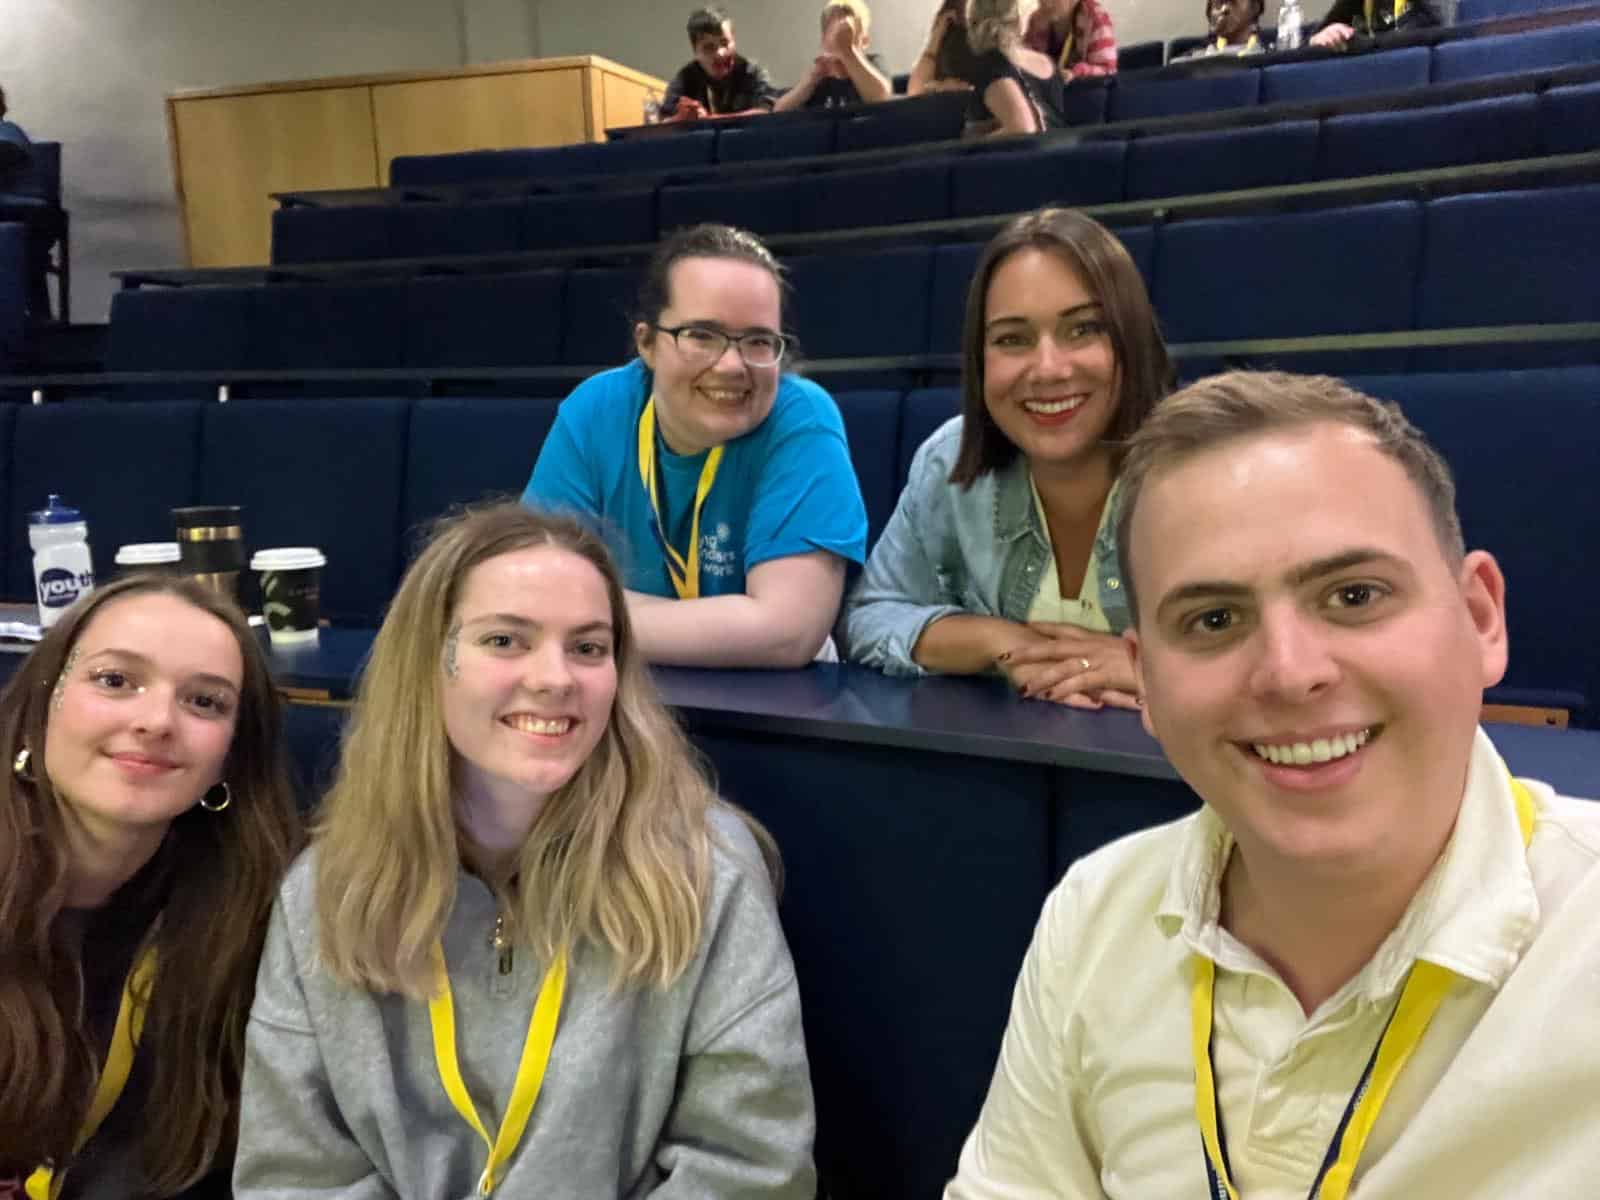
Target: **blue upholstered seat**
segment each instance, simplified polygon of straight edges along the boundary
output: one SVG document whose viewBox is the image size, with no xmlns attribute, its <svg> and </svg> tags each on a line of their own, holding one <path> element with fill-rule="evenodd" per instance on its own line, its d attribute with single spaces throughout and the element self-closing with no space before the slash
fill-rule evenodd
<svg viewBox="0 0 1600 1200">
<path fill-rule="evenodd" d="M 241 287 L 145 288 L 120 290 L 112 298 L 107 345 L 107 370 L 115 372 L 189 371 L 239 369 L 247 364 L 259 288 Z M 162 399 L 215 396 L 215 387 L 203 384 L 138 384 L 122 389 L 131 397 Z"/>
<path fill-rule="evenodd" d="M 671 185 L 662 187 L 659 194 L 659 226 L 662 233 L 707 221 L 727 223 L 765 235 L 795 232 L 801 225 L 797 212 L 795 180 L 791 175 L 777 178 L 744 177 L 701 184 Z"/>
<path fill-rule="evenodd" d="M 1490 98 L 1437 107 L 1330 117 L 1323 122 L 1320 173 L 1321 178 L 1341 178 L 1527 158 L 1539 155 L 1538 99 L 1530 94 Z"/>
<path fill-rule="evenodd" d="M 271 257 L 274 264 L 286 265 L 306 263 L 384 259 L 391 257 L 389 209 L 382 205 L 317 206 L 296 205 L 275 210 L 271 219 Z"/>
<path fill-rule="evenodd" d="M 631 314 L 643 272 L 641 267 L 575 269 L 568 272 L 562 318 L 563 325 L 561 361 L 565 364 L 587 366 L 617 366 L 632 357 Z"/>
<path fill-rule="evenodd" d="M 1414 46 L 1365 54 L 1315 61 L 1279 64 L 1262 69 L 1261 100 L 1263 104 L 1331 99 L 1427 86 L 1430 78 L 1431 57 L 1429 47 Z"/>
<path fill-rule="evenodd" d="M 560 362 L 566 273 L 559 270 L 463 277 L 421 277 L 411 280 L 406 287 L 406 320 L 403 336 L 405 365 L 477 367 L 554 365 Z"/>
<path fill-rule="evenodd" d="M 519 200 L 501 200 L 456 204 L 405 204 L 390 206 L 384 216 L 389 229 L 389 258 L 414 258 L 505 253 L 515 252 L 523 246 L 524 204 Z"/>
<path fill-rule="evenodd" d="M 895 469 L 895 489 L 897 495 L 905 486 L 912 460 L 918 448 L 943 423 L 960 412 L 961 406 L 960 392 L 958 388 L 926 388 L 909 392 L 903 401 L 897 462 Z"/>
<path fill-rule="evenodd" d="M 1107 114 L 1108 123 L 1164 117 L 1250 106 L 1258 103 L 1261 71 L 1248 67 L 1240 67 L 1225 73 L 1173 80 L 1137 82 L 1120 81 L 1112 91 Z"/>
<path fill-rule="evenodd" d="M 49 493 L 58 493 L 85 514 L 98 579 L 113 577 L 115 551 L 121 544 L 173 540 L 172 508 L 198 502 L 197 484 L 201 404 L 194 402 L 119 403 L 112 401 L 79 400 L 47 405 L 5 406 L 16 411 L 10 444 L 12 478 L 9 556 L 5 586 L 11 596 L 30 597 L 34 594 L 25 512 L 43 506 Z"/>
<path fill-rule="evenodd" d="M 835 143 L 836 121 L 827 119 L 803 121 L 756 121 L 747 125 L 724 129 L 719 132 L 717 147 L 717 160 L 726 163 L 823 155 L 832 153 Z"/>
<path fill-rule="evenodd" d="M 1442 43 L 1433 48 L 1433 83 L 1447 83 L 1497 74 L 1528 71 L 1594 62 L 1600 58 L 1600 20 L 1525 32 L 1464 39 Z"/>
<path fill-rule="evenodd" d="M 901 392 L 892 390 L 842 391 L 835 394 L 845 427 L 852 463 L 861 488 L 868 519 L 868 547 L 877 541 L 898 497 L 899 485 L 890 467 L 896 460 L 900 432 Z"/>
<path fill-rule="evenodd" d="M 641 244 L 653 242 L 657 237 L 656 193 L 654 188 L 621 191 L 570 191 L 527 198 L 523 220 L 521 249 L 528 250 L 620 244 Z"/>
<path fill-rule="evenodd" d="M 1540 98 L 1540 123 L 1543 149 L 1546 154 L 1562 154 L 1579 153 L 1600 148 L 1600 82 L 1548 89 Z"/>
<path fill-rule="evenodd" d="M 1004 153 L 975 154 L 956 161 L 951 170 L 951 216 L 964 217 L 1025 211 L 1041 205 L 1085 206 L 1117 202 L 1123 198 L 1123 175 L 1126 144 L 1120 140 L 1103 140 L 1066 147 L 1048 147 Z"/>
<path fill-rule="evenodd" d="M 789 262 L 792 291 L 792 320 L 804 353 L 811 357 L 867 357 L 922 354 L 927 348 L 927 300 L 931 277 L 932 253 L 925 247 L 852 254 L 814 255 Z"/>
<path fill-rule="evenodd" d="M 335 623 L 375 626 L 398 581 L 401 566 L 398 525 L 410 403 L 396 398 L 341 398 L 329 401 L 273 400 L 205 406 L 201 415 L 199 502 L 242 505 L 248 546 L 321 546 L 328 559 L 322 582 L 322 611 Z M 142 411 L 145 406 L 126 406 L 126 411 Z"/>
<path fill-rule="evenodd" d="M 1309 120 L 1281 122 L 1267 126 L 1162 135 L 1133 139 L 1128 146 L 1126 196 L 1130 200 L 1274 186 L 1308 181 L 1314 173 L 1318 142 L 1318 122 Z"/>
</svg>

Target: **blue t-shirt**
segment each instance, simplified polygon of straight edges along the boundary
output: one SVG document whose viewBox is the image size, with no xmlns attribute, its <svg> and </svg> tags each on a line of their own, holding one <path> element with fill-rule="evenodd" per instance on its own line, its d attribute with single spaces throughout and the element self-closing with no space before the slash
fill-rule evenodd
<svg viewBox="0 0 1600 1200">
<path fill-rule="evenodd" d="M 868 522 L 838 408 L 826 391 L 810 380 L 784 375 L 771 412 L 758 428 L 725 444 L 722 462 L 700 518 L 700 595 L 744 594 L 748 571 L 765 561 L 823 549 L 858 565 L 864 558 Z M 562 404 L 522 497 L 522 503 L 598 519 L 600 531 L 622 568 L 627 589 L 668 597 L 676 595 L 652 529 L 651 507 L 639 474 L 637 424 L 650 393 L 651 377 L 642 360 L 586 379 Z M 687 544 L 695 491 L 705 454 L 681 457 L 664 451 L 658 458 L 669 538 L 681 551 Z"/>
</svg>

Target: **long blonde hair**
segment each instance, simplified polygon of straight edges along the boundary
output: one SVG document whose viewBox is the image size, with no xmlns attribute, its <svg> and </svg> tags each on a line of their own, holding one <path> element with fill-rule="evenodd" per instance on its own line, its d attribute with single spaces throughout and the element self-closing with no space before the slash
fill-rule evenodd
<svg viewBox="0 0 1600 1200">
<path fill-rule="evenodd" d="M 321 959 L 335 978 L 354 986 L 424 999 L 436 988 L 432 952 L 454 906 L 462 846 L 452 781 L 453 754 L 442 716 L 443 660 L 448 631 L 466 578 L 475 566 L 504 554 L 540 546 L 556 546 L 590 561 L 605 579 L 612 615 L 617 687 L 611 718 L 595 750 L 568 783 L 548 797 L 516 859 L 512 915 L 517 934 L 547 958 L 585 942 L 610 950 L 613 983 L 667 986 L 681 974 L 697 951 L 712 878 L 708 810 L 716 796 L 679 726 L 657 700 L 634 641 L 618 572 L 601 540 L 575 520 L 499 503 L 444 519 L 403 580 L 373 645 L 344 738 L 340 766 L 313 833 Z M 777 864 L 771 838 L 746 816 L 772 871 Z"/>
</svg>

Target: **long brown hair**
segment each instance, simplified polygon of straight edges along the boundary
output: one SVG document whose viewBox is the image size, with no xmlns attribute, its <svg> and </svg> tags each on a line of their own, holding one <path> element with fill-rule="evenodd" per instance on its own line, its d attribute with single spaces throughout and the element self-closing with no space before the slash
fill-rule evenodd
<svg viewBox="0 0 1600 1200">
<path fill-rule="evenodd" d="M 989 285 L 997 268 L 1021 249 L 1035 249 L 1058 255 L 1074 270 L 1101 311 L 1108 330 L 1120 382 L 1115 412 L 1104 438 L 1113 450 L 1113 466 L 1120 464 L 1121 446 L 1174 384 L 1176 378 L 1143 280 L 1125 247 L 1111 231 L 1078 210 L 1045 208 L 1012 219 L 988 244 L 977 262 L 968 293 L 963 333 L 962 370 L 962 439 L 949 481 L 968 488 L 982 475 L 1009 465 L 1020 452 L 994 421 L 984 400 L 985 328 Z"/>
<path fill-rule="evenodd" d="M 68 1160 L 99 1076 L 99 1055 L 82 1021 L 82 975 L 77 953 L 64 945 L 59 922 L 69 889 L 65 818 L 44 766 L 51 698 L 76 644 L 95 615 L 117 599 L 146 594 L 172 595 L 226 623 L 238 643 L 244 667 L 240 703 L 224 773 L 233 799 L 225 812 L 188 811 L 173 820 L 158 856 L 167 866 L 159 918 L 144 935 L 160 964 L 148 999 L 140 1059 L 148 1064 L 148 1093 L 142 1097 L 142 1157 L 147 1186 L 158 1195 L 179 1192 L 231 1154 L 236 1137 L 245 1030 L 262 942 L 277 885 L 296 847 L 298 824 L 280 733 L 279 705 L 262 651 L 241 614 L 231 604 L 187 579 L 138 574 L 101 587 L 67 611 L 31 652 L 0 698 L 0 1004 L 0 1173 Z M 11 765 L 25 747 L 32 765 L 19 775 Z M 16 1147 L 26 1158 L 13 1165 Z"/>
<path fill-rule="evenodd" d="M 449 742 L 441 708 L 446 637 L 468 574 L 479 564 L 522 549 L 551 545 L 583 557 L 602 574 L 610 600 L 617 685 L 611 717 L 598 744 L 570 781 L 549 797 L 517 855 L 515 896 L 507 898 L 517 935 L 547 958 L 585 942 L 610 951 L 613 984 L 671 984 L 698 950 L 711 876 L 708 810 L 717 797 L 681 729 L 656 698 L 629 623 L 625 596 L 616 567 L 600 538 L 576 520 L 506 502 L 444 518 L 402 581 L 374 643 L 346 729 L 337 777 L 322 805 L 314 835 L 320 962 L 334 977 L 353 986 L 423 998 L 434 990 L 432 950 L 454 906 L 462 850 Z M 766 831 L 745 816 L 774 874 L 777 853 Z"/>
</svg>

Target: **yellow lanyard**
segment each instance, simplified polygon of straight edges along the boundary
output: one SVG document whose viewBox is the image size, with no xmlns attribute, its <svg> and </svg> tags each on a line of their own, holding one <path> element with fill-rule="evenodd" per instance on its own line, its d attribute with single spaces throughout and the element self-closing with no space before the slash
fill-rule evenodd
<svg viewBox="0 0 1600 1200">
<path fill-rule="evenodd" d="M 695 494 L 687 558 L 671 545 L 661 507 L 653 395 L 645 406 L 640 418 L 637 437 L 640 476 L 651 506 L 654 531 L 678 599 L 694 599 L 700 597 L 700 522 L 702 510 L 714 483 L 725 449 L 721 444 L 711 448 L 701 471 Z"/>
<path fill-rule="evenodd" d="M 1319 1173 L 1310 1190 L 1309 1200 L 1347 1200 L 1360 1155 L 1395 1081 L 1419 1043 L 1435 1013 L 1454 981 L 1453 973 L 1437 964 L 1420 960 L 1414 964 L 1395 1009 L 1340 1122 Z M 1213 1200 L 1240 1200 L 1230 1178 L 1211 1056 L 1215 966 L 1210 958 L 1195 955 L 1196 974 L 1191 1005 L 1196 1114 L 1200 1127 Z M 1525 785 L 1514 779 L 1510 780 L 1524 847 L 1531 841 L 1537 808 Z"/>
<path fill-rule="evenodd" d="M 1258 35 L 1252 34 L 1245 44 L 1244 52 L 1248 53 L 1258 48 L 1260 43 Z M 1218 37 L 1214 45 L 1215 50 L 1220 52 L 1228 49 L 1230 44 L 1225 37 Z"/>
<path fill-rule="evenodd" d="M 1376 32 L 1374 23 L 1376 0 L 1364 0 L 1364 14 L 1369 35 Z M 1396 27 L 1408 5 L 1408 0 L 1395 0 L 1393 10 L 1393 21 Z"/>
<path fill-rule="evenodd" d="M 1063 70 L 1067 69 L 1075 41 L 1075 30 L 1069 30 L 1062 50 L 1058 60 L 1058 68 Z M 1076 22 L 1076 9 L 1073 18 L 1074 26 Z"/>
<path fill-rule="evenodd" d="M 98 1080 L 89 1110 L 74 1142 L 73 1153 L 79 1152 L 100 1127 L 120 1096 L 127 1082 L 143 1028 L 148 998 L 155 974 L 156 960 L 154 948 L 146 948 L 137 958 L 125 981 L 106 1062 Z M 28 1200 L 55 1200 L 62 1188 L 65 1173 L 49 1166 L 40 1166 L 27 1177 L 23 1188 Z"/>
<path fill-rule="evenodd" d="M 498 1182 L 498 1177 L 523 1136 L 540 1091 L 552 1049 L 565 987 L 567 968 L 566 953 L 559 954 L 549 968 L 537 996 L 508 1107 L 496 1136 L 491 1139 L 477 1112 L 461 1076 L 457 1053 L 454 1005 L 442 948 L 436 943 L 435 956 L 440 984 L 438 993 L 429 1001 L 429 1014 L 436 1061 L 445 1091 L 462 1118 L 478 1135 L 490 1152 L 477 1187 L 479 1195 L 490 1196 Z"/>
</svg>

